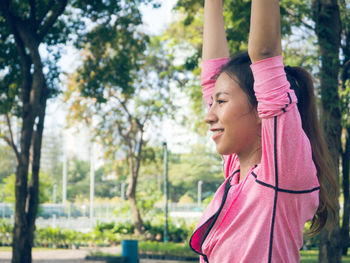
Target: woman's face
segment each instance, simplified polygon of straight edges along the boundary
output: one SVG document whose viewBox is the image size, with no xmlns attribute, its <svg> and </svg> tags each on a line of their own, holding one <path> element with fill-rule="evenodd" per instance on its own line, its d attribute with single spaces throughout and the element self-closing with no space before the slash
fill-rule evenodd
<svg viewBox="0 0 350 263">
<path fill-rule="evenodd" d="M 205 122 L 210 125 L 210 129 L 213 133 L 212 137 L 216 144 L 217 153 L 224 155 L 235 153 L 244 155 L 252 153 L 261 145 L 260 131 L 261 129 L 261 121 L 257 113 L 256 109 L 249 104 L 247 94 L 239 87 L 238 83 L 225 73 L 222 73 L 218 78 L 215 85 L 212 100 L 212 104 L 205 118 Z"/>
</svg>

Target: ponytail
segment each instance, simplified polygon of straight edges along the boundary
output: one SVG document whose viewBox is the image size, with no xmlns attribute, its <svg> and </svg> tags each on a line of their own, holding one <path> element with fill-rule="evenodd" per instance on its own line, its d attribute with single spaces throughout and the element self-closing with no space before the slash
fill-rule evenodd
<svg viewBox="0 0 350 263">
<path fill-rule="evenodd" d="M 300 67 L 292 67 L 286 66 L 285 70 L 292 89 L 295 90 L 298 100 L 298 109 L 301 116 L 302 124 L 303 129 L 309 139 L 312 150 L 312 157 L 316 167 L 318 179 L 320 184 L 319 201 L 319 207 L 312 221 L 309 233 L 313 235 L 319 233 L 323 227 L 332 222 L 331 218 L 335 218 L 336 214 L 337 186 L 336 182 L 335 167 L 322 134 L 322 132 L 318 118 L 312 78 L 310 74 L 304 69 Z"/>
</svg>

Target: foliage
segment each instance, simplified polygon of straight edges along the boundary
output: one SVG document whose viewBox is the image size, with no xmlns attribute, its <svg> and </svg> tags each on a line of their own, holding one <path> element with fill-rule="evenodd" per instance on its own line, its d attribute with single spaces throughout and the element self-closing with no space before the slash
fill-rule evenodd
<svg viewBox="0 0 350 263">
<path fill-rule="evenodd" d="M 12 243 L 12 239 L 13 225 L 3 220 L 1 220 L 0 223 L 0 246 L 10 246 Z"/>
<path fill-rule="evenodd" d="M 182 196 L 180 198 L 178 203 L 181 204 L 183 204 L 194 203 L 194 199 L 192 198 L 186 193 L 187 194 L 185 194 Z"/>
<path fill-rule="evenodd" d="M 168 86 L 169 79 L 165 73 L 167 69 L 167 63 L 161 43 L 155 38 L 151 41 L 136 28 L 129 25 L 123 29 L 123 24 L 118 24 L 122 29 L 123 35 L 117 36 L 114 27 L 102 29 L 108 31 L 105 38 L 92 34 L 89 45 L 85 46 L 85 52 L 82 63 L 77 72 L 71 75 L 68 89 L 64 96 L 70 107 L 70 113 L 68 117 L 71 123 L 84 121 L 94 135 L 94 139 L 102 145 L 105 159 L 115 163 L 111 167 L 118 169 L 120 164 L 127 162 L 130 182 L 126 193 L 132 207 L 133 217 L 137 232 L 141 232 L 142 220 L 136 202 L 136 193 L 137 181 L 141 164 L 143 149 L 147 142 L 143 136 L 148 126 L 155 126 L 172 109 Z M 118 67 L 126 69 L 127 77 L 120 74 Z M 97 31 L 102 30 L 97 27 Z"/>
<path fill-rule="evenodd" d="M 170 196 L 173 201 L 178 201 L 181 196 L 187 193 L 192 199 L 197 200 L 197 185 L 199 181 L 203 181 L 202 190 L 202 198 L 204 199 L 213 194 L 221 183 L 223 182 L 222 165 L 221 157 L 215 153 L 211 152 L 204 145 L 198 144 L 193 147 L 191 152 L 187 154 L 178 155 L 176 159 L 171 163 L 169 171 L 169 180 L 171 184 L 170 188 Z"/>
<path fill-rule="evenodd" d="M 11 203 L 15 203 L 15 174 L 11 174 L 11 175 L 7 177 L 4 179 L 2 184 L 0 184 L 0 195 L 1 201 Z M 44 203 L 52 200 L 52 194 L 51 190 L 53 186 L 52 182 L 52 178 L 48 175 L 44 173 L 40 173 L 39 186 L 39 203 Z"/>
<path fill-rule="evenodd" d="M 134 228 L 133 224 L 129 220 L 124 222 L 115 222 L 103 223 L 101 222 L 97 224 L 93 232 L 95 236 L 100 238 L 105 237 L 108 242 L 112 242 L 114 238 L 110 238 L 114 236 L 115 240 L 119 239 L 119 240 L 126 236 L 130 236 L 134 234 Z M 174 242 L 184 242 L 189 239 L 195 225 L 190 225 L 183 221 L 177 224 L 173 223 L 170 219 L 168 226 L 168 240 Z M 163 241 L 164 227 L 164 220 L 153 220 L 151 221 L 144 221 L 144 233 L 140 240 Z"/>
<path fill-rule="evenodd" d="M 15 156 L 10 147 L 6 145 L 0 145 L 0 158 L 1 162 L 0 171 L 0 184 L 4 182 L 2 181 L 7 177 L 14 173 L 15 173 L 16 161 Z"/>
<path fill-rule="evenodd" d="M 222 172 L 222 160 L 220 156 L 210 151 L 206 145 L 199 143 L 194 145 L 190 148 L 188 153 L 172 153 L 170 150 L 168 155 L 169 169 L 169 197 L 172 202 L 178 202 L 181 196 L 188 195 L 192 200 L 197 200 L 197 186 L 200 179 L 203 182 L 202 197 L 204 199 L 213 194 L 224 179 Z M 149 147 L 144 149 L 144 158 L 140 172 L 140 179 L 139 196 L 147 199 L 151 198 L 151 192 L 156 196 L 154 202 L 160 202 L 160 194 L 163 190 L 164 171 L 163 149 L 154 147 Z"/>
<path fill-rule="evenodd" d="M 160 242 L 148 241 L 146 242 L 140 242 L 139 245 L 139 250 L 141 254 L 163 255 L 168 256 L 177 256 L 181 255 L 181 257 L 196 257 L 197 259 L 197 254 L 194 253 L 187 244 L 183 244 L 182 242 L 181 244 L 170 242 L 164 243 Z"/>
<path fill-rule="evenodd" d="M 48 52 L 48 57 L 43 59 L 45 71 L 45 75 L 51 96 L 57 95 L 59 91 L 59 87 L 58 77 L 60 70 L 57 65 L 57 61 L 61 56 L 64 50 L 63 45 L 72 40 L 78 48 L 91 44 L 96 47 L 94 55 L 100 59 L 104 59 L 103 54 L 104 49 L 99 49 L 98 46 L 99 39 L 119 38 L 119 42 L 116 42 L 121 48 L 124 58 L 128 55 L 129 47 L 133 45 L 132 42 L 139 41 L 138 45 L 142 43 L 141 38 L 135 38 L 133 31 L 141 22 L 141 15 L 137 7 L 137 4 L 153 2 L 156 7 L 158 2 L 150 0 L 114 1 L 110 2 L 102 1 L 91 1 L 79 0 L 69 1 L 66 7 L 63 15 L 59 16 L 57 20 L 45 35 L 40 35 L 46 32 L 46 22 L 51 19 L 50 12 L 54 13 L 55 9 L 58 5 L 45 0 L 41 0 L 32 5 L 27 1 L 11 1 L 10 8 L 14 15 L 21 18 L 26 21 L 28 26 L 35 30 L 35 36 L 41 38 L 41 42 Z M 14 39 L 9 30 L 5 22 L 4 16 L 1 16 L 0 25 L 2 34 L 0 60 L 0 68 L 5 74 L 0 83 L 1 113 L 7 112 L 12 109 L 14 114 L 19 116 L 21 106 L 19 102 L 19 97 L 22 79 L 20 67 L 20 62 L 16 47 L 13 43 Z M 130 78 L 127 67 L 120 67 L 115 59 L 108 62 L 116 66 L 115 74 L 115 78 L 120 77 L 121 81 L 127 83 Z M 97 25 L 91 30 L 87 30 L 92 24 Z M 131 60 L 125 60 L 126 64 L 136 62 Z M 64 1 L 62 1 L 63 9 L 65 6 Z M 105 77 L 102 74 L 98 77 Z"/>
</svg>

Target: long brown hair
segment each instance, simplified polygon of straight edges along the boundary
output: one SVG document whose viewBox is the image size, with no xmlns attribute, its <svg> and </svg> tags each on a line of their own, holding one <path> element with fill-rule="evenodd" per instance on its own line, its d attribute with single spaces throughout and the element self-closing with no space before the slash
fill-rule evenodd
<svg viewBox="0 0 350 263">
<path fill-rule="evenodd" d="M 291 67 L 287 66 L 285 69 L 288 80 L 298 99 L 298 108 L 302 122 L 302 127 L 305 133 L 309 138 L 312 150 L 312 157 L 316 167 L 318 179 L 320 184 L 319 201 L 319 206 L 317 211 L 313 218 L 309 233 L 313 235 L 319 233 L 323 227 L 325 227 L 327 223 L 331 223 L 336 216 L 337 187 L 335 169 L 334 165 L 323 136 L 318 117 L 312 76 L 304 69 L 300 67 Z M 250 68 L 251 62 L 247 51 L 234 57 L 225 65 L 221 69 L 220 73 L 224 72 L 230 76 L 235 77 L 243 91 L 247 94 L 249 102 L 252 106 L 256 108 L 258 103 L 253 88 L 254 84 L 254 80 L 252 72 Z"/>
</svg>

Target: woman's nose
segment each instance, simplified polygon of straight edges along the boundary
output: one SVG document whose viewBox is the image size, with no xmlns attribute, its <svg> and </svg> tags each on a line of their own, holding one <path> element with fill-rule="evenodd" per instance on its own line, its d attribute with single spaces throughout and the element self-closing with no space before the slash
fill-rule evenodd
<svg viewBox="0 0 350 263">
<path fill-rule="evenodd" d="M 213 112 L 213 108 L 211 107 L 205 116 L 204 121 L 208 124 L 212 124 L 216 122 L 217 121 L 217 117 L 215 113 Z"/>
</svg>

